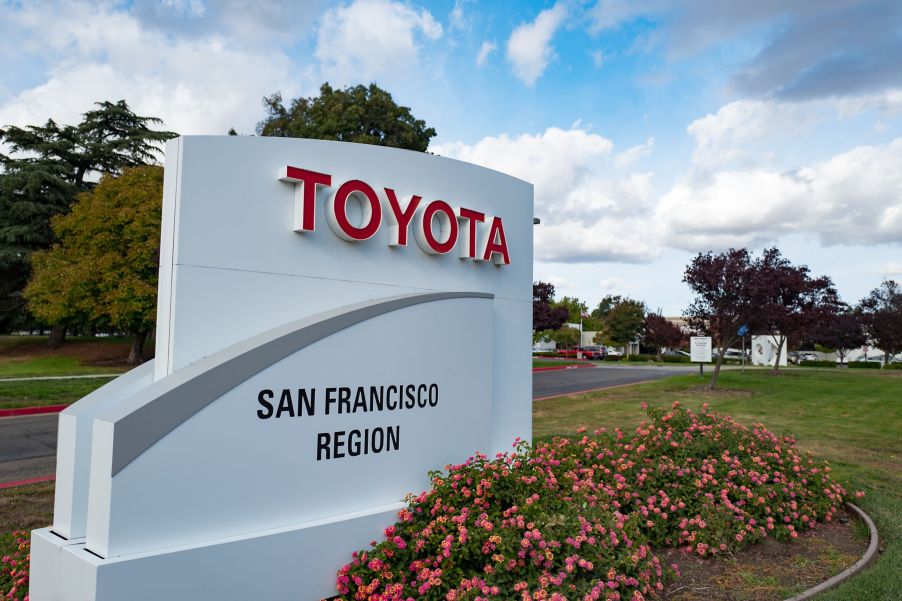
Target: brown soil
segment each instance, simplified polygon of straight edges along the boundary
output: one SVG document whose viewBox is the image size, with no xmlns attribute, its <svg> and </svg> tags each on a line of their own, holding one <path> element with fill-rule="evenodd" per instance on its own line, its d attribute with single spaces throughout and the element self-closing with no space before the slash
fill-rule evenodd
<svg viewBox="0 0 902 601">
<path fill-rule="evenodd" d="M 770 539 L 748 548 L 733 556 L 702 560 L 669 548 L 658 554 L 663 564 L 678 564 L 681 575 L 665 588 L 663 598 L 669 601 L 777 601 L 788 598 L 818 584 L 843 571 L 861 558 L 868 546 L 867 528 L 847 514 L 842 514 L 840 519 L 847 523 L 818 524 L 816 529 L 802 534 L 792 543 L 782 543 Z"/>
<path fill-rule="evenodd" d="M 52 524 L 54 495 L 54 483 L 50 482 L 0 490 L 0 533 L 6 533 L 15 530 L 30 530 L 47 526 Z"/>
</svg>

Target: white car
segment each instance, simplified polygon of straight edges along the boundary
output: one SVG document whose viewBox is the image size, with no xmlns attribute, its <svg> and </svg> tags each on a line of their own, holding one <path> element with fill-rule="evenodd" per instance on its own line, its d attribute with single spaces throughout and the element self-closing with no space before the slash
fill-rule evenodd
<svg viewBox="0 0 902 601">
<path fill-rule="evenodd" d="M 606 356 L 618 356 L 616 357 L 622 356 L 622 353 L 618 350 L 612 347 L 606 347 Z"/>
</svg>

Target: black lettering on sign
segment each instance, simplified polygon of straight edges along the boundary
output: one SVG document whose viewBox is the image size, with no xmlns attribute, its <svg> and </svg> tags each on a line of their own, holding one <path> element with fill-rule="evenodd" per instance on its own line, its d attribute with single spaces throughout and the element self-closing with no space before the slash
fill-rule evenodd
<svg viewBox="0 0 902 601">
<path fill-rule="evenodd" d="M 348 432 L 344 431 L 317 433 L 317 461 L 342 458 L 346 456 L 353 457 L 370 454 L 376 454 L 393 451 L 398 451 L 400 447 L 400 425 L 370 428 L 361 430 L 355 429 Z"/>
<path fill-rule="evenodd" d="M 269 419 L 273 414 L 273 406 L 268 399 L 272 399 L 274 395 L 273 390 L 265 389 L 259 392 L 258 397 L 258 403 L 265 409 L 257 409 L 257 415 L 259 419 Z"/>
</svg>

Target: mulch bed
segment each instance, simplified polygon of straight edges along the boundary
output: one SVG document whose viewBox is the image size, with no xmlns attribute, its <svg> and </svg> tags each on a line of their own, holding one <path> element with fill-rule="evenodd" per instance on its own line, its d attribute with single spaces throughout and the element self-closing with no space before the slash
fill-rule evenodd
<svg viewBox="0 0 902 601">
<path fill-rule="evenodd" d="M 682 575 L 666 587 L 663 597 L 669 601 L 777 601 L 791 597 L 826 580 L 848 568 L 861 558 L 868 546 L 867 528 L 850 515 L 843 512 L 838 521 L 828 524 L 819 524 L 815 530 L 803 533 L 791 543 L 782 543 L 770 539 L 750 547 L 735 555 L 709 559 L 699 559 L 671 549 L 657 552 L 663 564 L 676 563 Z"/>
</svg>

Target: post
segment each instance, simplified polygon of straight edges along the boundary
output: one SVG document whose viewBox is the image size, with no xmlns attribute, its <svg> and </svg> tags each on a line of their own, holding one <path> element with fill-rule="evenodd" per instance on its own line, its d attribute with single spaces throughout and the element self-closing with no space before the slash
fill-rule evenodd
<svg viewBox="0 0 902 601">
<path fill-rule="evenodd" d="M 699 373 L 700 377 L 704 377 L 703 366 L 704 364 L 700 362 L 699 363 Z"/>
</svg>

